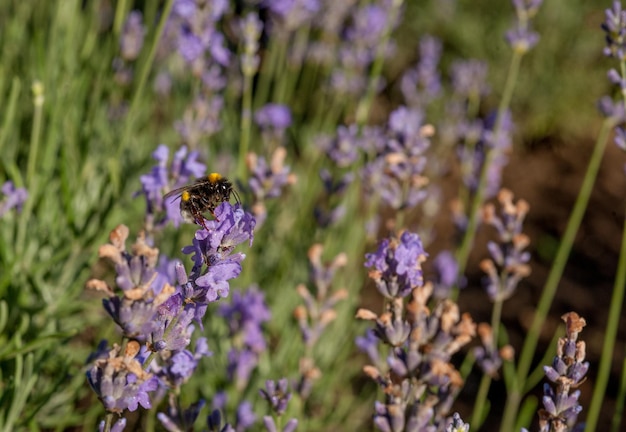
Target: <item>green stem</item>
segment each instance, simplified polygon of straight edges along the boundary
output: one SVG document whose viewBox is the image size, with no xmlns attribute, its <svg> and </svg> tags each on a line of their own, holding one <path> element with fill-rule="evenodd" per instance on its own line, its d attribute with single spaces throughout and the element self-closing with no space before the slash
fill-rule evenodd
<svg viewBox="0 0 626 432">
<path fill-rule="evenodd" d="M 618 394 L 615 405 L 616 409 L 612 419 L 611 432 L 618 432 L 620 429 L 620 425 L 622 417 L 624 412 L 624 408 L 626 397 L 626 358 L 625 358 L 622 365 L 622 375 L 619 389 Z"/>
<path fill-rule="evenodd" d="M 237 173 L 239 178 L 243 181 L 246 177 L 246 156 L 248 152 L 252 123 L 252 76 L 244 75 L 244 82 L 241 118 L 241 128 L 238 167 Z"/>
<path fill-rule="evenodd" d="M 391 34 L 393 25 L 397 20 L 397 16 L 401 7 L 404 2 L 403 0 L 393 0 L 389 13 L 384 31 L 377 48 L 374 62 L 372 66 L 367 88 L 364 97 L 360 100 L 356 110 L 355 122 L 360 128 L 365 124 L 369 116 L 370 109 L 376 93 L 380 76 L 381 76 L 385 58 L 385 53 Z"/>
<path fill-rule="evenodd" d="M 523 393 L 526 389 L 526 381 L 542 327 L 544 323 L 571 250 L 591 194 L 609 136 L 612 124 L 608 119 L 604 123 L 597 140 L 579 193 L 557 253 L 546 282 L 535 314 L 522 349 L 514 387 L 509 394 L 506 405 L 501 426 L 502 431 L 512 430 Z"/>
<path fill-rule="evenodd" d="M 624 224 L 619 261 L 613 289 L 601 356 L 596 380 L 589 410 L 586 421 L 585 431 L 590 432 L 595 430 L 603 402 L 610 373 L 618 327 L 620 318 L 626 285 L 626 218 Z"/>
</svg>

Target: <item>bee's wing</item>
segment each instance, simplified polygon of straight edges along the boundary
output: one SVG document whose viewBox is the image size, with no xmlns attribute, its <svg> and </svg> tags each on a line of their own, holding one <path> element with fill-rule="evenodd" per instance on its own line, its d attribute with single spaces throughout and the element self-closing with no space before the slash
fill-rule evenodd
<svg viewBox="0 0 626 432">
<path fill-rule="evenodd" d="M 182 187 L 174 189 L 165 194 L 163 197 L 164 200 L 167 200 L 173 197 L 177 198 L 180 195 L 186 190 L 191 189 L 189 188 L 193 185 L 187 185 Z"/>
</svg>

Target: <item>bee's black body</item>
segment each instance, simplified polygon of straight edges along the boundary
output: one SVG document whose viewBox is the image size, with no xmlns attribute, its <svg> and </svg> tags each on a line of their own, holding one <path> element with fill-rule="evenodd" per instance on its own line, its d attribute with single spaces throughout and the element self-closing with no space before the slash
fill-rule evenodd
<svg viewBox="0 0 626 432">
<path fill-rule="evenodd" d="M 206 229 L 205 220 L 203 213 L 209 212 L 214 216 L 214 211 L 222 202 L 230 200 L 231 193 L 239 203 L 239 198 L 230 181 L 226 178 L 217 173 L 212 173 L 207 176 L 199 179 L 191 184 L 171 191 L 165 195 L 164 199 L 174 196 L 180 196 L 181 200 L 180 205 L 181 216 L 188 222 L 194 222 L 202 226 Z"/>
</svg>

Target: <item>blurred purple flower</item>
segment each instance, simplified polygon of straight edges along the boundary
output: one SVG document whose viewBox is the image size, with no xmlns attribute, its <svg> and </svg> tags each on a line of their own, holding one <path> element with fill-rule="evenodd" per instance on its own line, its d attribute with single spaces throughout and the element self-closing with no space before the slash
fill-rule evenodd
<svg viewBox="0 0 626 432">
<path fill-rule="evenodd" d="M 267 380 L 265 384 L 265 389 L 260 389 L 260 395 L 268 402 L 272 412 L 279 416 L 284 414 L 288 403 L 293 395 L 289 391 L 289 386 L 287 378 L 282 378 L 277 381 Z"/>
<path fill-rule="evenodd" d="M 453 254 L 449 251 L 446 250 L 439 253 L 433 261 L 433 266 L 435 271 L 434 284 L 434 297 L 438 299 L 443 299 L 448 297 L 452 289 L 457 283 L 459 275 L 458 274 L 459 266 Z"/>
<path fill-rule="evenodd" d="M 441 81 L 438 68 L 442 50 L 442 44 L 440 40 L 432 36 L 426 35 L 420 40 L 419 49 L 419 62 L 415 67 L 407 70 L 402 77 L 401 82 L 401 90 L 408 105 L 412 107 L 421 107 L 423 108 L 441 93 Z"/>
<path fill-rule="evenodd" d="M 490 89 L 487 83 L 488 67 L 487 62 L 473 59 L 468 60 L 456 61 L 452 63 L 451 70 L 451 80 L 453 89 L 456 95 L 460 96 L 465 99 L 470 97 L 475 98 L 484 96 L 488 94 Z"/>
<path fill-rule="evenodd" d="M 0 190 L 4 196 L 0 204 L 0 218 L 9 211 L 15 207 L 17 212 L 21 212 L 24 204 L 28 197 L 28 191 L 24 188 L 15 188 L 15 187 L 12 181 L 6 181 L 2 186 Z"/>
<path fill-rule="evenodd" d="M 625 46 L 626 42 L 626 11 L 622 11 L 621 1 L 617 0 L 614 0 L 611 9 L 605 9 L 605 20 L 601 26 L 605 32 L 606 46 L 603 51 L 605 56 L 610 57 L 614 57 L 619 61 L 624 61 L 626 52 Z"/>
<path fill-rule="evenodd" d="M 254 118 L 258 126 L 264 129 L 271 129 L 269 128 L 283 130 L 289 127 L 292 123 L 292 118 L 290 110 L 287 105 L 270 103 L 262 107 L 255 113 Z"/>
<path fill-rule="evenodd" d="M 143 46 L 144 38 L 146 31 L 143 25 L 143 18 L 141 12 L 137 11 L 131 11 L 128 16 L 122 30 L 120 41 L 121 57 L 126 61 L 132 61 L 136 60 Z"/>
<path fill-rule="evenodd" d="M 156 414 L 161 424 L 168 432 L 176 432 L 185 431 L 193 429 L 193 425 L 198 417 L 202 408 L 206 405 L 204 400 L 200 400 L 186 409 L 181 411 L 179 407 L 175 407 L 169 404 L 167 414 L 162 412 Z"/>
</svg>

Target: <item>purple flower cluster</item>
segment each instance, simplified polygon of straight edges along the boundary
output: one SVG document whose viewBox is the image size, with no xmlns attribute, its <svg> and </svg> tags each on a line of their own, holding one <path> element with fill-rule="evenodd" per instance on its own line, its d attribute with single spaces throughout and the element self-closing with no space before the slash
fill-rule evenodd
<svg viewBox="0 0 626 432">
<path fill-rule="evenodd" d="M 344 38 L 338 48 L 338 57 L 335 62 L 336 66 L 331 75 L 331 87 L 334 92 L 352 95 L 357 95 L 365 90 L 367 83 L 367 70 L 377 56 L 380 43 L 384 38 L 385 32 L 395 27 L 398 22 L 390 22 L 390 10 L 394 7 L 393 2 L 385 1 L 357 6 L 352 12 L 352 20 L 346 27 L 343 33 Z M 389 57 L 393 51 L 393 46 L 388 43 L 388 51 L 382 54 Z"/>
<path fill-rule="evenodd" d="M 306 349 L 307 354 L 311 352 L 330 323 L 336 319 L 337 315 L 335 308 L 337 303 L 349 296 L 347 290 L 341 289 L 331 292 L 331 284 L 337 270 L 347 265 L 347 256 L 343 253 L 339 254 L 331 261 L 325 264 L 322 260 L 323 248 L 322 244 L 315 244 L 309 249 L 308 254 L 310 265 L 310 279 L 316 290 L 311 290 L 304 284 L 298 285 L 297 290 L 305 304 L 297 306 L 294 312 Z M 306 355 L 300 359 L 300 379 L 297 385 L 297 392 L 303 398 L 307 398 L 311 393 L 314 381 L 321 377 L 321 373 L 313 357 Z"/>
<path fill-rule="evenodd" d="M 215 220 L 205 222 L 207 229 L 197 230 L 191 245 L 183 248 L 184 254 L 191 254 L 194 264 L 189 276 L 189 280 L 181 281 L 181 293 L 186 304 L 192 303 L 202 310 L 201 314 L 203 315 L 207 304 L 229 295 L 229 280 L 238 276 L 241 271 L 241 263 L 246 255 L 239 252 L 234 252 L 234 248 L 241 243 L 248 242 L 251 246 L 253 239 L 253 231 L 256 223 L 254 217 L 242 209 L 240 205 L 233 206 L 225 202 L 215 209 Z"/>
<path fill-rule="evenodd" d="M 605 20 L 601 26 L 605 33 L 606 45 L 604 52 L 605 56 L 616 58 L 619 62 L 626 60 L 626 11 L 622 10 L 621 0 L 613 0 L 613 7 L 605 10 Z"/>
<path fill-rule="evenodd" d="M 135 341 L 128 342 L 123 354 L 121 347 L 115 345 L 110 351 L 106 347 L 106 340 L 100 344 L 98 351 L 90 357 L 91 366 L 86 374 L 90 385 L 96 393 L 107 411 L 111 413 L 121 413 L 126 410 L 135 411 L 140 405 L 146 409 L 152 408 L 149 393 L 155 391 L 158 386 L 158 381 L 153 375 L 142 368 L 139 343 Z"/>
<path fill-rule="evenodd" d="M 213 95 L 209 97 L 204 95 L 198 95 L 189 106 L 185 109 L 182 119 L 175 122 L 174 126 L 184 143 L 191 149 L 197 149 L 205 141 L 221 130 L 222 124 L 220 118 L 220 114 L 224 105 L 224 101 L 222 97 L 217 95 Z"/>
<path fill-rule="evenodd" d="M 420 40 L 419 49 L 419 61 L 416 66 L 407 70 L 402 77 L 401 82 L 401 90 L 405 100 L 409 106 L 423 109 L 441 94 L 441 80 L 438 68 L 442 50 L 442 44 L 440 40 L 432 36 L 426 35 Z"/>
<path fill-rule="evenodd" d="M 123 60 L 129 62 L 137 59 L 143 46 L 146 31 L 143 25 L 143 18 L 141 12 L 137 11 L 132 11 L 129 14 L 122 30 L 122 34 L 120 38 L 120 46 L 121 56 Z"/>
<path fill-rule="evenodd" d="M 450 362 L 452 355 L 471 340 L 475 333 L 475 325 L 468 314 L 461 315 L 457 305 L 450 300 L 444 300 L 431 309 L 428 304 L 433 292 L 432 284 L 422 282 L 421 263 L 426 255 L 416 234 L 405 232 L 399 240 L 395 238 L 382 240 L 377 253 L 367 255 L 368 266 L 374 265 L 377 269 L 369 273 L 387 300 L 384 312 L 379 315 L 369 310 L 361 309 L 357 312 L 357 317 L 375 322 L 374 330 L 356 342 L 375 364 L 364 368 L 365 373 L 382 387 L 386 400 L 375 404 L 374 425 L 382 432 L 405 430 L 437 431 L 455 422 L 461 428 L 460 418 L 446 419 L 452 403 L 463 383 L 461 375 Z M 376 339 L 391 348 L 386 363 L 382 364 L 376 345 Z M 405 304 L 405 297 L 410 296 L 409 302 Z"/>
<path fill-rule="evenodd" d="M 539 36 L 536 32 L 532 31 L 530 20 L 535 16 L 544 0 L 511 0 L 515 8 L 517 19 L 512 28 L 507 33 L 505 38 L 514 51 L 524 54 L 535 46 L 539 40 Z"/>
<path fill-rule="evenodd" d="M 459 266 L 453 254 L 449 251 L 445 250 L 438 254 L 433 261 L 433 264 L 435 275 L 433 282 L 434 288 L 434 297 L 438 299 L 448 298 L 454 286 L 458 284 L 459 274 L 458 276 Z"/>
<path fill-rule="evenodd" d="M 189 183 L 193 177 L 202 177 L 206 171 L 206 166 L 197 160 L 199 155 L 197 151 L 188 152 L 187 147 L 183 146 L 176 152 L 168 167 L 169 153 L 168 147 L 162 144 L 153 153 L 153 158 L 157 161 L 157 165 L 153 167 L 150 173 L 140 177 L 142 188 L 141 194 L 145 196 L 146 202 L 146 230 L 150 233 L 155 229 L 160 229 L 170 222 L 177 228 L 183 221 L 179 208 L 180 204 L 179 200 L 164 200 L 163 195 L 171 190 L 181 187 Z"/>
<path fill-rule="evenodd" d="M 179 54 L 191 67 L 194 73 L 200 75 L 204 72 L 209 70 L 211 65 L 216 64 L 224 67 L 229 65 L 232 55 L 226 44 L 225 36 L 218 30 L 218 23 L 229 10 L 229 2 L 225 0 L 206 2 L 198 2 L 194 0 L 175 0 L 168 24 L 168 31 L 173 34 L 174 44 Z"/>
<path fill-rule="evenodd" d="M 403 298 L 411 294 L 413 289 L 424 284 L 421 263 L 426 259 L 427 255 L 423 248 L 420 237 L 416 234 L 406 231 L 401 234 L 400 238 L 395 237 L 384 239 L 380 242 L 376 252 L 366 254 L 365 266 L 375 268 L 368 274 L 374 281 L 379 292 L 388 299 Z"/>
<path fill-rule="evenodd" d="M 263 323 L 271 320 L 271 313 L 265 302 L 263 294 L 255 285 L 244 292 L 234 292 L 230 304 L 222 303 L 219 309 L 219 313 L 227 322 L 229 329 L 229 337 L 233 341 L 233 345 L 228 354 L 228 371 L 229 379 L 234 382 L 238 391 L 242 391 L 248 383 L 251 375 L 258 363 L 260 354 L 267 349 L 266 343 L 262 329 Z"/>
<path fill-rule="evenodd" d="M 255 122 L 261 130 L 263 142 L 266 148 L 275 148 L 283 143 L 286 130 L 293 122 L 291 112 L 288 106 L 281 104 L 269 103 L 260 108 L 254 115 Z"/>
<path fill-rule="evenodd" d="M 2 186 L 0 190 L 4 196 L 0 202 L 0 218 L 6 214 L 9 211 L 14 208 L 20 213 L 24 204 L 28 197 L 28 191 L 24 188 L 15 188 L 13 182 L 7 180 Z"/>
<path fill-rule="evenodd" d="M 574 312 L 568 312 L 561 317 L 566 324 L 566 336 L 559 339 L 557 346 L 557 353 L 551 366 L 543 366 L 546 377 L 552 384 L 544 383 L 543 409 L 539 410 L 539 432 L 562 431 L 581 431 L 585 428 L 583 424 L 577 424 L 578 414 L 583 410 L 579 402 L 580 391 L 575 389 L 581 385 L 589 368 L 589 362 L 585 362 L 586 350 L 585 342 L 577 340 L 579 334 L 586 324 L 585 319 Z"/>
<path fill-rule="evenodd" d="M 104 292 L 108 296 L 103 301 L 104 307 L 118 325 L 134 349 L 133 354 L 127 349 L 124 356 L 119 356 L 120 348 L 114 348 L 109 354 L 96 356 L 88 373 L 90 383 L 110 413 L 136 409 L 139 402 L 146 409 L 151 404 L 147 392 L 156 390 L 157 386 L 177 391 L 194 373 L 201 358 L 211 355 L 205 338 L 197 338 L 193 352 L 188 349 L 196 326 L 200 327 L 209 303 L 229 295 L 229 280 L 241 273 L 241 262 L 246 255 L 232 251 L 241 242 L 252 243 L 255 219 L 238 206 L 234 208 L 228 203 L 223 203 L 214 211 L 217 219 L 206 222 L 206 229 L 197 230 L 192 245 L 184 248 L 184 252 L 193 254 L 194 265 L 188 277 L 182 264 L 159 258 L 159 251 L 147 243 L 144 235 L 139 235 L 130 252 L 125 247 L 129 229 L 122 225 L 113 230 L 110 236 L 110 243 L 101 247 L 98 254 L 114 263 L 117 275 L 115 281 L 121 292 L 121 296 L 104 281 L 93 279 L 87 282 L 87 287 Z M 170 411 L 162 416 L 163 425 L 177 425 L 183 429 L 191 414 L 170 406 Z M 113 380 L 117 387 L 112 389 L 108 383 Z"/>
<path fill-rule="evenodd" d="M 499 371 L 503 360 L 512 360 L 514 356 L 514 351 L 511 345 L 505 345 L 498 350 L 491 326 L 486 323 L 480 323 L 477 330 L 482 345 L 474 347 L 473 352 L 474 357 L 477 363 L 485 374 L 496 380 L 499 375 Z"/>
<path fill-rule="evenodd" d="M 292 395 L 289 391 L 289 386 L 287 378 L 282 378 L 277 381 L 269 380 L 266 381 L 265 388 L 260 390 L 261 396 L 268 402 L 270 410 L 277 418 L 285 414 L 287 407 Z M 268 432 L 279 432 L 276 422 L 273 416 L 266 415 L 263 419 L 264 426 Z M 288 420 L 281 432 L 292 432 L 296 430 L 298 423 L 297 419 L 293 418 Z"/>
<path fill-rule="evenodd" d="M 519 199 L 514 205 L 512 192 L 502 189 L 497 196 L 502 208 L 499 218 L 495 212 L 495 207 L 491 204 L 484 205 L 483 221 L 496 228 L 499 237 L 498 242 L 491 241 L 486 245 L 492 258 L 481 261 L 480 265 L 482 270 L 487 274 L 486 287 L 487 293 L 492 301 L 502 301 L 508 299 L 514 292 L 521 279 L 529 275 L 531 270 L 527 263 L 530 259 L 530 254 L 524 250 L 530 243 L 528 236 L 522 233 L 524 219 L 529 210 L 528 202 Z"/>
<path fill-rule="evenodd" d="M 267 215 L 266 200 L 280 197 L 284 188 L 296 182 L 296 178 L 295 174 L 291 173 L 291 168 L 284 163 L 287 154 L 284 147 L 278 147 L 273 153 L 269 164 L 264 157 L 258 156 L 254 153 L 249 153 L 246 160 L 250 175 L 248 185 L 254 199 L 252 206 L 252 210 L 259 224 L 263 223 Z"/>
</svg>

